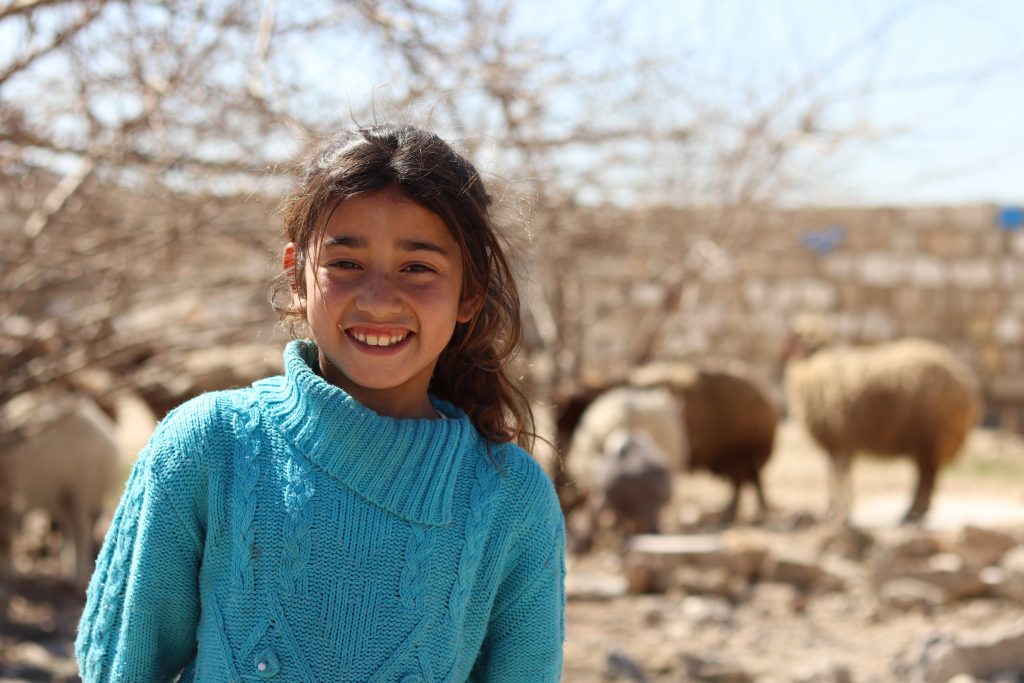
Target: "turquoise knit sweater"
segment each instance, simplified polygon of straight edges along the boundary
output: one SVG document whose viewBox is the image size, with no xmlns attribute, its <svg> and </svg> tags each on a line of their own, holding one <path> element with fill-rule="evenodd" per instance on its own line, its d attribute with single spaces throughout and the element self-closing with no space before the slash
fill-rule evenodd
<svg viewBox="0 0 1024 683">
<path fill-rule="evenodd" d="M 314 373 L 318 351 L 310 342 L 291 342 L 285 350 L 285 375 L 258 381 L 248 388 L 205 394 L 182 405 L 165 418 L 136 463 L 98 559 L 79 627 L 76 650 L 83 681 L 166 681 L 180 674 L 183 682 L 271 681 L 376 682 L 476 681 L 530 683 L 560 680 L 564 611 L 564 524 L 550 480 L 527 454 L 511 444 L 487 444 L 461 410 L 436 398 L 431 401 L 449 420 L 397 420 L 374 413 Z"/>
</svg>

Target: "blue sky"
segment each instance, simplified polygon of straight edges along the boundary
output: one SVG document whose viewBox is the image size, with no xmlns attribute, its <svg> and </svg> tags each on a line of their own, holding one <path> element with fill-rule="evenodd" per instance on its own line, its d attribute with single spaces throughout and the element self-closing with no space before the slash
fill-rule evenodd
<svg viewBox="0 0 1024 683">
<path fill-rule="evenodd" d="M 940 0 L 903 2 L 875 0 L 646 0 L 641 2 L 593 3 L 604 11 L 624 7 L 632 40 L 687 58 L 693 72 L 736 93 L 762 92 L 767 98 L 778 85 L 810 77 L 826 100 L 835 101 L 828 118 L 836 125 L 853 125 L 866 133 L 866 139 L 852 144 L 825 165 L 805 189 L 807 200 L 828 203 L 952 203 L 967 202 L 1024 203 L 1024 3 L 1016 0 Z"/>
<path fill-rule="evenodd" d="M 827 121 L 837 128 L 854 128 L 858 139 L 825 159 L 802 184 L 798 199 L 828 203 L 946 203 L 969 202 L 1024 203 L 1024 3 L 1017 0 L 941 0 L 898 2 L 894 0 L 615 0 L 580 2 L 569 0 L 526 0 L 525 22 L 562 26 L 564 40 L 571 41 L 609 19 L 624 32 L 627 44 L 681 60 L 694 89 L 741 107 L 777 96 L 780 84 L 809 82 L 828 105 Z M 595 48 L 594 59 L 606 58 Z"/>
<path fill-rule="evenodd" d="M 805 170 L 787 199 L 798 202 L 894 204 L 988 202 L 1024 205 L 1024 0 L 516 0 L 514 5 L 522 32 L 539 35 L 548 47 L 565 49 L 573 69 L 592 73 L 621 62 L 622 50 L 672 60 L 675 91 L 739 115 L 786 98 L 786 87 L 824 103 L 821 124 L 830 130 L 853 132 L 848 143 L 825 153 L 810 144 L 795 155 Z M 331 84 L 328 104 L 338 110 L 356 109 L 387 84 L 388 71 L 372 45 L 356 36 L 331 36 L 329 43 L 286 46 L 302 69 L 293 78 L 315 84 Z M 666 96 L 660 116 L 670 118 L 685 107 Z M 593 107 L 595 103 L 553 102 L 552 108 Z M 0 29 L 0 56 L 9 39 Z M 435 0 L 438 5 L 458 5 L 460 0 Z M 598 108 L 605 117 L 616 112 Z"/>
</svg>

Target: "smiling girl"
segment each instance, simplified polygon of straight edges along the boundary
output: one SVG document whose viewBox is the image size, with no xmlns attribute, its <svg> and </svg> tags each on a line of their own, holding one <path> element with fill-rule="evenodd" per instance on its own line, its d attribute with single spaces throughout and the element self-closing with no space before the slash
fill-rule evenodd
<svg viewBox="0 0 1024 683">
<path fill-rule="evenodd" d="M 491 200 L 474 167 L 434 134 L 409 127 L 380 126 L 352 131 L 322 143 L 301 167 L 298 187 L 286 202 L 282 284 L 289 296 L 281 315 L 307 324 L 312 339 L 291 341 L 284 351 L 284 375 L 259 381 L 247 388 L 206 394 L 182 405 L 165 418 L 137 462 L 100 554 L 79 628 L 76 650 L 84 681 L 345 681 L 479 681 L 554 682 L 560 679 L 564 604 L 564 529 L 552 484 L 525 451 L 531 428 L 529 406 L 507 367 L 520 338 L 518 293 L 489 210 Z"/>
</svg>

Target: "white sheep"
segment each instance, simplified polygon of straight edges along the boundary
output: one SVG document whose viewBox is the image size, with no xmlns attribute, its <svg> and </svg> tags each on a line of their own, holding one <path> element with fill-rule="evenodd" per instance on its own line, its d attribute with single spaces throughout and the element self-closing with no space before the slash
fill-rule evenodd
<svg viewBox="0 0 1024 683">
<path fill-rule="evenodd" d="M 904 522 L 918 521 L 928 512 L 939 469 L 954 459 L 976 421 L 979 413 L 979 388 L 975 374 L 950 351 L 930 341 L 907 339 L 867 348 L 822 348 L 803 358 L 793 357 L 787 365 L 786 380 L 789 409 L 832 460 L 830 516 L 844 524 L 848 519 L 850 503 L 850 467 L 852 457 L 860 451 L 881 456 L 910 456 L 916 463 L 918 475 L 914 498 L 904 517 Z M 793 347 L 800 348 L 799 338 Z"/>
<path fill-rule="evenodd" d="M 625 535 L 659 533 L 661 509 L 670 501 L 672 494 L 672 473 L 660 448 L 646 430 L 628 430 L 619 428 L 612 431 L 604 442 L 603 452 L 600 457 L 600 473 L 592 483 L 592 491 L 589 499 L 590 517 L 589 529 L 581 541 L 581 550 L 590 545 L 591 536 L 598 530 L 601 513 L 606 509 L 614 515 L 617 528 Z"/>
<path fill-rule="evenodd" d="M 662 387 L 641 388 L 621 386 L 602 392 L 588 404 L 571 431 L 571 441 L 565 458 L 569 480 L 577 487 L 584 488 L 601 477 L 602 457 L 608 437 L 613 431 L 646 432 L 668 460 L 669 467 L 675 472 L 684 471 L 687 454 L 687 437 L 681 416 L 682 405 L 669 389 Z"/>
<path fill-rule="evenodd" d="M 42 510 L 54 521 L 63 534 L 62 561 L 64 573 L 72 578 L 76 589 L 84 591 L 92 571 L 95 554 L 93 530 L 107 497 L 121 481 L 121 457 L 115 423 L 87 396 L 19 396 L 5 407 L 6 422 L 17 426 L 17 439 L 0 454 L 1 476 L 5 477 L 7 486 L 7 509 L 2 511 L 9 521 L 0 531 L 8 536 L 0 539 L 0 570 L 5 576 L 0 591 L 6 591 L 10 568 L 11 535 L 17 530 L 24 514 L 32 510 Z M 6 609 L 6 595 L 0 595 L 0 614 Z"/>
</svg>

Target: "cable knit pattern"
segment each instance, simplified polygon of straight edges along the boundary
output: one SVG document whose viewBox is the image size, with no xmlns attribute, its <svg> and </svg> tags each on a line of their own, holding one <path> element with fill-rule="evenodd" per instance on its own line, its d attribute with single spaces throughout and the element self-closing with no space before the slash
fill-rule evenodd
<svg viewBox="0 0 1024 683">
<path fill-rule="evenodd" d="M 259 478 L 259 465 L 256 457 L 259 447 L 259 437 L 256 431 L 258 414 L 252 410 L 250 401 L 248 411 L 235 413 L 231 416 L 235 440 L 233 459 L 234 465 L 234 484 L 230 501 L 230 514 L 236 525 L 235 534 L 236 539 L 233 545 L 232 571 L 238 590 L 253 591 L 253 569 L 251 559 L 254 540 L 254 531 L 253 524 L 256 506 L 256 485 Z M 222 506 L 214 505 L 212 510 L 218 510 Z M 216 518 L 216 512 L 210 516 Z"/>
<path fill-rule="evenodd" d="M 410 528 L 409 539 L 405 551 L 406 563 L 401 576 L 399 587 L 401 604 L 408 609 L 417 609 L 421 607 L 424 594 L 424 583 L 427 577 L 429 561 L 432 548 L 431 538 L 425 528 L 415 525 Z"/>
<path fill-rule="evenodd" d="M 498 474 L 496 468 L 488 461 L 482 459 L 476 464 L 475 480 L 472 487 L 469 502 L 469 513 L 466 518 L 463 550 L 460 558 L 457 578 L 449 602 L 449 614 L 453 623 L 458 624 L 469 597 L 475 575 L 482 555 L 486 537 L 486 528 L 491 516 L 492 500 L 498 485 Z"/>
<path fill-rule="evenodd" d="M 317 375 L 317 348 L 309 342 L 291 342 L 285 351 L 285 375 L 258 381 L 252 387 L 204 395 L 179 407 L 165 418 L 136 465 L 99 556 L 79 629 L 76 652 L 84 681 L 170 681 L 183 672 L 183 681 L 278 681 L 406 683 L 436 681 L 510 683 L 559 681 L 564 607 L 564 533 L 554 488 L 535 462 L 518 447 L 486 443 L 460 409 L 431 396 L 431 401 L 447 420 L 398 420 L 378 415 Z"/>
<path fill-rule="evenodd" d="M 310 558 L 310 530 L 313 520 L 313 512 L 307 504 L 313 494 L 313 485 L 308 466 L 301 459 L 292 459 L 285 463 L 285 494 L 284 499 L 286 512 L 283 539 L 285 546 L 284 562 L 281 568 L 282 588 L 288 593 L 304 593 L 307 589 L 305 577 L 305 570 Z"/>
</svg>

